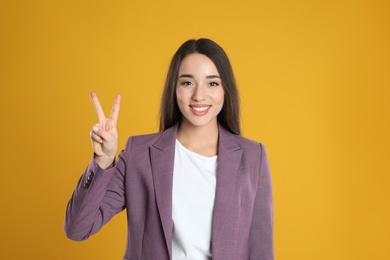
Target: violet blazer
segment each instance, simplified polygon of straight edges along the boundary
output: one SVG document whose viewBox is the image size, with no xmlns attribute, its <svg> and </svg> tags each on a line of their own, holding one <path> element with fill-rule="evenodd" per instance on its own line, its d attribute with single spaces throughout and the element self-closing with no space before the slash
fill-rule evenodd
<svg viewBox="0 0 390 260">
<path fill-rule="evenodd" d="M 112 167 L 104 171 L 92 160 L 79 181 L 67 206 L 64 228 L 68 238 L 79 241 L 84 240 L 96 232 L 117 213 L 125 209 L 127 212 L 128 228 L 127 247 L 123 260 L 171 260 L 172 242 L 172 191 L 176 133 L 177 125 L 163 132 L 129 138 L 125 147 Z M 270 171 L 264 146 L 241 136 L 233 134 L 219 125 L 219 142 L 216 192 L 212 226 L 212 240 L 211 245 L 213 260 L 274 260 L 273 245 L 273 207 Z"/>
</svg>

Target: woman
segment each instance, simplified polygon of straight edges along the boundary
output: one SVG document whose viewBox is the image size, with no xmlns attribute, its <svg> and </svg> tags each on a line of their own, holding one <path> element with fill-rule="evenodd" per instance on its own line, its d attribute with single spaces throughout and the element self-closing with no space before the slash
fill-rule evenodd
<svg viewBox="0 0 390 260">
<path fill-rule="evenodd" d="M 166 80 L 161 103 L 160 133 L 130 137 L 124 149 L 115 160 L 118 137 L 116 127 L 120 104 L 120 96 L 116 96 L 110 117 L 106 118 L 95 93 L 90 94 L 100 122 L 93 126 L 91 134 L 94 156 L 80 180 L 68 204 L 65 222 L 65 231 L 69 238 L 82 241 L 95 233 L 118 212 L 127 209 L 128 239 L 124 259 L 160 260 L 165 259 L 212 259 L 216 260 L 273 259 L 273 212 L 271 182 L 266 153 L 263 145 L 240 136 L 238 93 L 231 65 L 223 49 L 210 39 L 185 41 L 173 57 Z"/>
</svg>

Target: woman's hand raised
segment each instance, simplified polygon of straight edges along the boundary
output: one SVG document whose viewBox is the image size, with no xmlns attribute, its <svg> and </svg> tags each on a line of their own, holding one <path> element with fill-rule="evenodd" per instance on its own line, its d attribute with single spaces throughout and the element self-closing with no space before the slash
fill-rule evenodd
<svg viewBox="0 0 390 260">
<path fill-rule="evenodd" d="M 94 125 L 91 130 L 90 135 L 95 156 L 95 160 L 99 166 L 103 169 L 107 168 L 112 164 L 115 159 L 116 154 L 118 147 L 118 133 L 116 128 L 121 99 L 120 95 L 116 95 L 110 116 L 106 118 L 97 96 L 95 92 L 91 92 L 90 96 L 92 100 L 99 122 Z"/>
</svg>

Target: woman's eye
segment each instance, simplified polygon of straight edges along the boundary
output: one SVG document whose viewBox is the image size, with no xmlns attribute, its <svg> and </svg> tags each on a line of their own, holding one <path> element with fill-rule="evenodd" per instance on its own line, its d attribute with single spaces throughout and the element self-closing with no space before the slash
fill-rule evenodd
<svg viewBox="0 0 390 260">
<path fill-rule="evenodd" d="M 218 86 L 220 85 L 216 82 L 210 82 L 209 85 L 212 86 Z"/>
<path fill-rule="evenodd" d="M 189 86 L 192 84 L 190 81 L 185 81 L 180 83 L 182 84 L 180 85 Z"/>
</svg>

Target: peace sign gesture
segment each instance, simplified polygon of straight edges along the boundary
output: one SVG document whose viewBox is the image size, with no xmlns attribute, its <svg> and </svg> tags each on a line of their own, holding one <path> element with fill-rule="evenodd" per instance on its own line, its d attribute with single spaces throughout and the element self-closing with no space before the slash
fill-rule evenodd
<svg viewBox="0 0 390 260">
<path fill-rule="evenodd" d="M 113 162 L 115 158 L 118 147 L 118 135 L 116 126 L 120 107 L 120 102 L 121 98 L 120 95 L 116 95 L 110 116 L 106 118 L 97 96 L 95 92 L 91 92 L 90 94 L 99 122 L 95 124 L 92 128 L 90 135 L 95 156 L 95 160 L 102 169 L 108 168 Z"/>
</svg>

